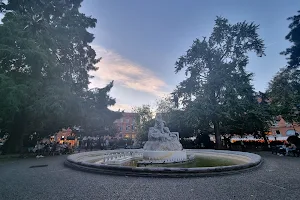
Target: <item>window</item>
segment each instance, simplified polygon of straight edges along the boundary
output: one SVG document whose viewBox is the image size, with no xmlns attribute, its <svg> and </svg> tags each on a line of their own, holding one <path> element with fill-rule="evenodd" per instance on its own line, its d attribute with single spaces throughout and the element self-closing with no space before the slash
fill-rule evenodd
<svg viewBox="0 0 300 200">
<path fill-rule="evenodd" d="M 287 130 L 286 132 L 286 136 L 290 136 L 295 135 L 295 131 L 293 130 Z"/>
<path fill-rule="evenodd" d="M 119 130 L 122 131 L 122 126 L 119 126 Z"/>
<path fill-rule="evenodd" d="M 130 125 L 126 125 L 126 131 L 130 131 Z"/>
</svg>

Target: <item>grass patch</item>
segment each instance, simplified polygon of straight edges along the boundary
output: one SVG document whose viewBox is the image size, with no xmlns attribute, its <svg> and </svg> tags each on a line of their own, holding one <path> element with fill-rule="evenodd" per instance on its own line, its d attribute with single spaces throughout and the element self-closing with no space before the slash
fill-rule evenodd
<svg viewBox="0 0 300 200">
<path fill-rule="evenodd" d="M 242 162 L 230 159 L 225 158 L 221 158 L 201 156 L 198 156 L 192 161 L 182 163 L 178 163 L 160 164 L 155 164 L 145 166 L 147 167 L 167 167 L 184 168 L 188 168 L 207 167 L 226 166 L 241 164 L 242 164 Z M 128 162 L 123 164 L 123 166 L 126 166 L 137 167 L 137 162 L 140 160 L 132 160 Z"/>
<path fill-rule="evenodd" d="M 149 165 L 149 167 L 167 167 L 188 168 L 207 167 L 226 166 L 235 165 L 240 164 L 240 162 L 229 159 L 221 158 L 204 157 L 201 157 L 197 156 L 193 161 L 182 163 L 175 163 L 165 164 Z"/>
</svg>

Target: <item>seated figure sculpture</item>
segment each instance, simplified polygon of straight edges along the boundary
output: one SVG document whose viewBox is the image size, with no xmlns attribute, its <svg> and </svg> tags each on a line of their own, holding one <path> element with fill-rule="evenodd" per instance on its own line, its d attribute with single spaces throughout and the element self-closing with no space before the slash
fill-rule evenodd
<svg viewBox="0 0 300 200">
<path fill-rule="evenodd" d="M 145 144 L 144 146 L 144 150 L 161 151 L 180 151 L 182 150 L 182 146 L 180 142 L 179 141 L 179 136 L 178 132 L 170 132 L 169 128 L 165 127 L 165 123 L 162 119 L 162 118 L 161 114 L 157 114 L 155 120 L 155 126 L 149 128 L 148 136 L 148 140 Z"/>
</svg>

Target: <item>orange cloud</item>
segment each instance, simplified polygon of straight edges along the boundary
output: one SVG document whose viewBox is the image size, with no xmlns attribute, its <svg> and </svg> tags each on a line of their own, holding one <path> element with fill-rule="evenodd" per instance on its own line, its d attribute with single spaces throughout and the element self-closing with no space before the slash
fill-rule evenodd
<svg viewBox="0 0 300 200">
<path fill-rule="evenodd" d="M 131 105 L 125 104 L 117 104 L 119 103 L 115 104 L 115 105 L 110 107 L 111 110 L 116 111 L 120 110 L 121 111 L 131 112 L 133 111 L 133 107 Z"/>
<path fill-rule="evenodd" d="M 126 59 L 121 56 L 113 51 L 109 51 L 101 47 L 102 46 L 93 45 L 98 57 L 102 57 L 102 60 L 96 65 L 99 69 L 95 72 L 93 72 L 90 74 L 96 77 L 91 80 L 91 87 L 102 87 L 114 79 L 115 87 L 121 86 L 129 88 L 135 90 L 149 93 L 158 97 L 163 96 L 168 93 L 165 89 L 167 85 L 164 81 L 157 77 L 153 72 Z"/>
</svg>

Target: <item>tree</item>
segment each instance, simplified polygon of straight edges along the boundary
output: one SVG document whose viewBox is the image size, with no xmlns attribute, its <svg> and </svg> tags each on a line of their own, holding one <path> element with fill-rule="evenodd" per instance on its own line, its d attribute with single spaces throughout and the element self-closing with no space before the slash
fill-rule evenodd
<svg viewBox="0 0 300 200">
<path fill-rule="evenodd" d="M 299 70 L 300 64 L 300 11 L 299 10 L 297 15 L 287 18 L 292 21 L 289 26 L 290 31 L 285 38 L 291 42 L 293 45 L 280 54 L 287 56 L 288 66 L 280 70 L 269 84 L 268 93 L 271 98 L 271 103 L 274 114 L 278 115 L 282 115 L 287 121 L 292 122 L 300 120 L 299 112 L 300 106 L 300 68 Z"/>
<path fill-rule="evenodd" d="M 273 120 L 273 116 L 271 110 L 269 99 L 265 93 L 260 92 L 256 95 L 258 99 L 255 99 L 255 101 L 248 105 L 247 110 L 244 114 L 244 115 L 239 117 L 235 119 L 235 123 L 233 123 L 233 130 L 231 130 L 231 132 L 241 134 L 250 134 L 254 136 L 260 138 L 264 138 L 266 144 L 268 142 L 267 138 L 265 133 L 268 132 L 270 127 Z"/>
<path fill-rule="evenodd" d="M 148 132 L 150 127 L 154 126 L 153 113 L 151 110 L 151 109 L 150 105 L 141 105 L 143 106 L 134 108 L 134 113 L 136 113 L 135 118 L 135 126 L 137 134 L 136 139 L 141 142 L 142 141 L 147 141 L 148 139 Z"/>
<path fill-rule="evenodd" d="M 0 129 L 5 127 L 12 136 L 7 143 L 11 152 L 19 151 L 22 146 L 23 137 L 35 131 L 43 132 L 45 135 L 52 134 L 54 130 L 58 130 L 65 127 L 83 124 L 94 129 L 106 122 L 108 127 L 113 119 L 119 117 L 106 107 L 115 103 L 112 99 L 106 97 L 112 86 L 112 83 L 102 89 L 89 90 L 88 86 L 90 78 L 89 71 L 98 69 L 94 65 L 101 60 L 96 58 L 96 54 L 90 45 L 94 38 L 93 34 L 89 33 L 86 29 L 95 27 L 96 19 L 87 16 L 79 11 L 82 0 L 60 0 L 42 1 L 9 0 L 5 3 L 0 3 L 0 11 L 5 14 L 0 27 L 0 73 L 5 79 L 5 90 L 14 95 L 13 98 L 19 100 L 14 102 L 14 106 L 9 105 L 12 98 L 6 98 L 0 102 L 2 107 L 15 107 L 10 116 L 11 120 L 2 123 Z M 1 112 L 0 119 L 4 119 L 6 112 Z M 86 118 L 94 122 L 86 123 Z M 95 123 L 96 118 L 103 123 Z M 10 88 L 6 85 L 15 85 Z M 93 106 L 96 109 L 91 112 Z"/>
<path fill-rule="evenodd" d="M 208 134 L 199 134 L 201 133 L 197 134 L 197 136 L 195 142 L 197 146 L 201 148 L 205 147 L 206 148 L 210 148 L 212 147 L 211 143 L 212 143 Z"/>
<path fill-rule="evenodd" d="M 276 75 L 270 82 L 267 92 L 271 99 L 271 106 L 274 116 L 283 115 L 284 119 L 290 122 L 296 121 L 300 120 L 299 114 L 300 94 L 300 71 L 296 69 L 291 69 L 285 68 L 280 70 Z"/>
<path fill-rule="evenodd" d="M 220 131 L 221 121 L 226 118 L 230 118 L 233 114 L 237 115 L 245 110 L 244 105 L 253 100 L 254 92 L 250 82 L 252 75 L 244 70 L 248 62 L 247 52 L 254 51 L 260 56 L 264 55 L 264 48 L 263 40 L 259 38 L 257 31 L 259 26 L 252 23 L 243 22 L 234 24 L 230 24 L 227 19 L 221 17 L 217 17 L 213 31 L 209 38 L 204 37 L 202 40 L 196 39 L 186 54 L 180 57 L 176 63 L 175 73 L 185 69 L 186 79 L 180 83 L 176 90 L 176 92 L 185 106 L 192 102 L 193 108 L 201 112 L 202 117 L 210 123 L 214 129 L 216 140 L 216 144 L 217 148 L 221 148 L 221 138 Z"/>
<path fill-rule="evenodd" d="M 288 59 L 289 69 L 293 68 L 294 69 L 299 68 L 300 64 L 300 21 L 300 11 L 298 11 L 298 15 L 295 15 L 287 19 L 292 21 L 289 26 L 290 30 L 291 29 L 287 36 L 285 38 L 291 42 L 292 44 L 292 46 L 288 48 L 283 52 L 280 54 L 288 56 L 287 59 Z"/>
<path fill-rule="evenodd" d="M 109 106 L 113 106 L 116 102 L 116 100 L 112 98 L 108 95 L 113 86 L 113 82 L 112 82 L 103 88 L 95 88 L 90 90 L 86 92 L 86 96 L 83 103 L 83 113 L 84 117 L 82 118 L 81 125 L 86 133 L 92 134 L 105 135 L 114 135 L 116 132 L 113 122 L 117 119 L 121 118 L 123 112 L 115 112 L 108 109 Z"/>
<path fill-rule="evenodd" d="M 192 126 L 189 125 L 187 119 L 188 115 L 187 114 L 184 110 L 177 108 L 176 103 L 172 97 L 165 97 L 167 98 L 160 99 L 157 103 L 156 113 L 161 113 L 164 121 L 166 122 L 166 124 L 170 130 L 170 131 L 175 132 L 179 132 L 180 139 L 181 138 L 188 138 L 194 136 L 195 136 L 195 131 Z"/>
<path fill-rule="evenodd" d="M 176 109 L 175 104 L 173 102 L 172 98 L 169 96 L 162 98 L 158 100 L 157 99 L 156 106 L 156 113 L 160 113 L 164 116 L 162 116 L 164 120 L 167 120 L 169 116 L 168 114 L 172 111 Z"/>
<path fill-rule="evenodd" d="M 16 85 L 13 79 L 2 74 L 0 74 L 0 97 L 1 95 L 0 102 L 1 109 L 0 112 L 0 121 L 1 133 L 5 133 L 9 130 L 12 125 L 14 118 L 15 114 L 21 109 L 23 103 L 25 103 L 21 101 L 23 100 L 27 97 L 29 97 L 23 92 L 27 89 L 25 85 Z"/>
</svg>

